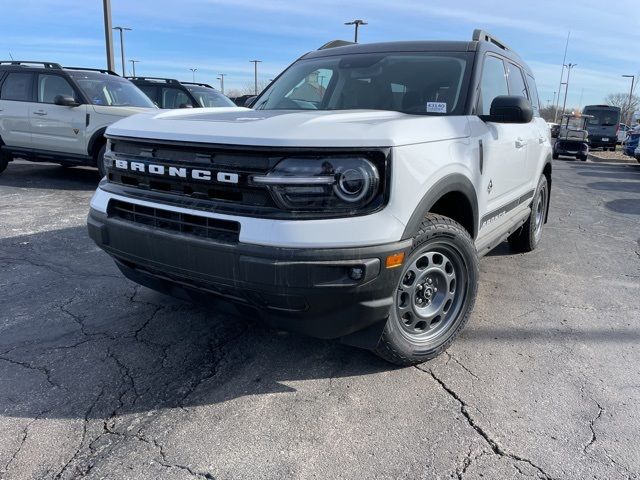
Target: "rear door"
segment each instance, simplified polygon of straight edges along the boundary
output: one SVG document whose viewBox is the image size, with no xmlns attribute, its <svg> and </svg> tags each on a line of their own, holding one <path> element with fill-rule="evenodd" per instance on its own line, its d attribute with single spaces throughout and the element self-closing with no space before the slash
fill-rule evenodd
<svg viewBox="0 0 640 480">
<path fill-rule="evenodd" d="M 508 124 L 485 122 L 476 117 L 483 149 L 483 161 L 482 186 L 477 194 L 481 212 L 480 235 L 484 235 L 499 227 L 508 219 L 513 209 L 519 205 L 519 199 L 527 188 L 524 183 L 527 160 L 527 130 L 520 124 Z M 476 110 L 478 114 L 489 114 L 492 100 L 497 96 L 509 94 L 506 66 L 501 58 L 487 53 L 484 60 L 480 86 L 480 93 Z"/>
<path fill-rule="evenodd" d="M 83 104 L 73 107 L 54 104 L 55 97 L 59 95 L 71 96 L 81 103 L 81 97 L 65 76 L 54 73 L 39 73 L 36 84 L 36 96 L 37 102 L 30 113 L 33 149 L 42 151 L 80 155 L 87 153 L 85 132 L 87 117 L 87 105 Z"/>
<path fill-rule="evenodd" d="M 158 107 L 162 108 L 160 103 L 159 96 L 159 89 L 157 86 L 153 85 L 138 84 L 134 82 L 135 85 Z"/>
<path fill-rule="evenodd" d="M 33 86 L 34 74 L 26 72 L 10 72 L 5 76 L 0 89 L 0 135 L 4 143 L 9 147 L 14 147 L 26 149 L 30 149 L 32 145 L 31 126 L 30 128 L 29 114 L 33 99 Z"/>
<path fill-rule="evenodd" d="M 173 87 L 161 87 L 161 101 L 160 106 L 164 109 L 173 109 L 189 107 L 199 107 L 191 99 L 187 93 L 181 89 Z"/>
</svg>

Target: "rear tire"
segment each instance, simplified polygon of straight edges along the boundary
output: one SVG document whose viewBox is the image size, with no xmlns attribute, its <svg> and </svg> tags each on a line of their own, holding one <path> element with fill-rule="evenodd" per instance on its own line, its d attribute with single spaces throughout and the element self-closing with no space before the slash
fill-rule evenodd
<svg viewBox="0 0 640 480">
<path fill-rule="evenodd" d="M 587 161 L 587 155 L 581 155 L 577 157 L 579 160 L 583 161 Z"/>
<path fill-rule="evenodd" d="M 9 162 L 12 158 L 11 157 L 8 153 L 0 152 L 0 175 L 7 167 Z"/>
<path fill-rule="evenodd" d="M 552 158 L 557 160 L 559 157 L 560 156 L 556 153 L 553 153 L 552 156 Z"/>
<path fill-rule="evenodd" d="M 525 224 L 507 238 L 512 249 L 517 252 L 529 252 L 535 249 L 540 241 L 545 220 L 546 220 L 547 208 L 549 200 L 549 191 L 547 177 L 543 173 L 539 180 L 533 200 L 530 215 Z"/>
<path fill-rule="evenodd" d="M 380 340 L 374 351 L 377 355 L 392 363 L 403 366 L 414 365 L 432 359 L 448 348 L 467 322 L 475 302 L 479 275 L 477 254 L 474 243 L 468 232 L 459 224 L 448 217 L 432 214 L 427 214 L 413 240 L 413 249 L 406 259 L 399 282 L 394 293 L 394 303 Z"/>
<path fill-rule="evenodd" d="M 106 170 L 104 164 L 104 157 L 106 149 L 106 144 L 101 147 L 96 156 L 96 164 L 101 180 L 106 174 Z"/>
</svg>

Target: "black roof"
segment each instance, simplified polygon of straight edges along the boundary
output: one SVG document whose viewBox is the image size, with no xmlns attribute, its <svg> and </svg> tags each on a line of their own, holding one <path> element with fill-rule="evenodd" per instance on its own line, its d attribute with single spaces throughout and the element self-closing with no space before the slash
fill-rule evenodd
<svg viewBox="0 0 640 480">
<path fill-rule="evenodd" d="M 339 55 L 398 52 L 473 52 L 482 53 L 488 51 L 494 52 L 514 61 L 524 67 L 527 72 L 532 72 L 519 55 L 504 43 L 485 31 L 477 29 L 473 32 L 471 41 L 403 41 L 357 44 L 340 40 L 335 40 L 327 43 L 317 50 L 303 55 L 301 59 L 321 58 Z"/>
</svg>

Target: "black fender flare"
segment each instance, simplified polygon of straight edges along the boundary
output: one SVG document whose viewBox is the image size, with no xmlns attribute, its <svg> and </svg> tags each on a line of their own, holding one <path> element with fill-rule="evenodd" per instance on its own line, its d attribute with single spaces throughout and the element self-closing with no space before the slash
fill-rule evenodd
<svg viewBox="0 0 640 480">
<path fill-rule="evenodd" d="M 413 237 L 424 217 L 436 203 L 437 201 L 445 195 L 452 192 L 460 192 L 465 196 L 471 206 L 473 218 L 473 227 L 472 238 L 476 238 L 478 230 L 478 204 L 476 191 L 473 184 L 469 178 L 459 173 L 454 173 L 445 176 L 434 184 L 419 202 L 405 227 L 402 237 L 403 240 Z"/>
<path fill-rule="evenodd" d="M 87 151 L 90 156 L 94 158 L 99 148 L 95 147 L 101 147 L 104 141 L 106 143 L 106 138 L 104 137 L 107 127 L 103 127 L 94 132 L 89 141 Z"/>
</svg>

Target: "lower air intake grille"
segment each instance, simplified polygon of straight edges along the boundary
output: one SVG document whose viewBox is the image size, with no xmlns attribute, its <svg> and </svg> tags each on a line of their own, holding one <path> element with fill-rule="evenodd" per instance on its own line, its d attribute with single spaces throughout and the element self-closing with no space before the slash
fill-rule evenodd
<svg viewBox="0 0 640 480">
<path fill-rule="evenodd" d="M 239 240 L 240 224 L 236 222 L 182 213 L 151 207 L 143 206 L 118 200 L 110 200 L 108 208 L 107 216 L 168 231 L 212 239 L 224 243 L 237 243 Z"/>
</svg>

